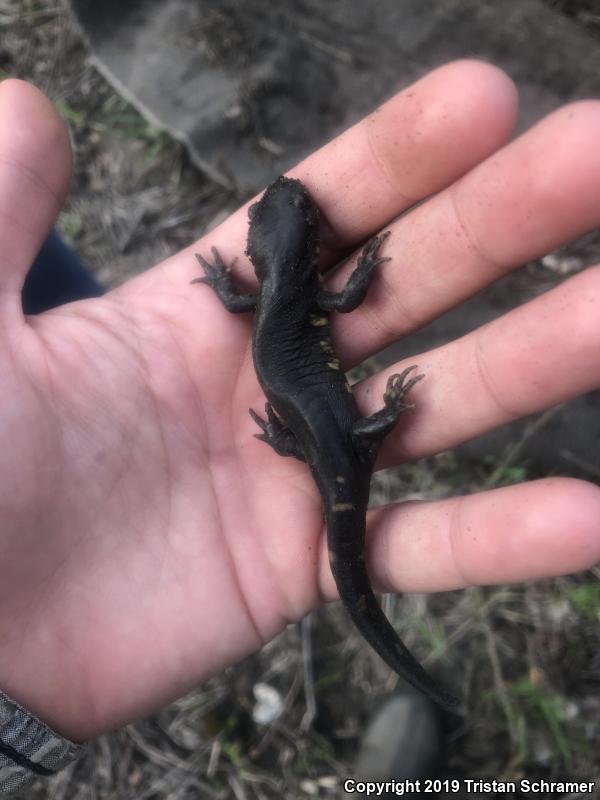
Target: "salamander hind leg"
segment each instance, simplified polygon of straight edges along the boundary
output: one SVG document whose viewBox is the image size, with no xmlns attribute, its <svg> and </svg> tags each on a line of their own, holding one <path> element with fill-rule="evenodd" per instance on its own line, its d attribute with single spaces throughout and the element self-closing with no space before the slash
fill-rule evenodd
<svg viewBox="0 0 600 800">
<path fill-rule="evenodd" d="M 412 404 L 406 402 L 405 397 L 412 387 L 423 378 L 424 374 L 419 374 L 407 379 L 410 374 L 417 367 L 411 366 L 399 374 L 395 374 L 389 377 L 384 395 L 384 408 L 367 417 L 361 418 L 354 423 L 352 430 L 352 436 L 356 445 L 373 452 L 394 426 L 402 412 L 413 407 Z"/>
<path fill-rule="evenodd" d="M 253 409 L 249 409 L 250 414 L 254 420 L 262 430 L 262 434 L 254 434 L 256 438 L 270 445 L 278 455 L 286 457 L 294 457 L 301 461 L 305 461 L 304 455 L 293 432 L 277 417 L 270 403 L 266 402 L 265 411 L 267 415 L 267 420 L 262 419 Z"/>
<path fill-rule="evenodd" d="M 404 398 L 414 385 L 424 378 L 424 374 L 417 374 L 407 380 L 408 377 L 413 370 L 417 369 L 416 365 L 407 368 L 401 373 L 391 375 L 388 379 L 384 396 L 385 409 L 392 411 L 396 418 L 404 411 L 414 407 L 412 404 L 404 402 Z"/>
</svg>

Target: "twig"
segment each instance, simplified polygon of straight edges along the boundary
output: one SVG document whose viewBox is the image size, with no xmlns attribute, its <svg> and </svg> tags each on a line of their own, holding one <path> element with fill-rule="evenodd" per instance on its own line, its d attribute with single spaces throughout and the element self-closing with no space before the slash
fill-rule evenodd
<svg viewBox="0 0 600 800">
<path fill-rule="evenodd" d="M 555 417 L 562 409 L 564 405 L 559 405 L 547 410 L 526 427 L 520 439 L 516 442 L 509 446 L 504 457 L 500 463 L 483 484 L 483 489 L 488 490 L 496 487 L 503 472 L 510 466 L 511 466 L 520 455 L 526 443 Z"/>
<path fill-rule="evenodd" d="M 484 620 L 483 625 L 486 641 L 486 645 L 494 677 L 494 680 L 498 690 L 501 704 L 508 724 L 510 738 L 513 745 L 518 742 L 517 721 L 515 712 L 507 690 L 492 630 L 488 621 Z"/>
<path fill-rule="evenodd" d="M 302 658 L 303 666 L 304 689 L 306 708 L 300 727 L 301 731 L 306 731 L 311 725 L 316 715 L 316 698 L 315 694 L 312 643 L 312 636 L 311 632 L 312 624 L 312 617 L 309 613 L 302 621 L 301 626 Z"/>
<path fill-rule="evenodd" d="M 567 462 L 571 463 L 590 475 L 592 477 L 596 479 L 600 479 L 600 467 L 581 458 L 571 451 L 563 448 L 560 452 L 561 457 L 565 459 Z"/>
</svg>

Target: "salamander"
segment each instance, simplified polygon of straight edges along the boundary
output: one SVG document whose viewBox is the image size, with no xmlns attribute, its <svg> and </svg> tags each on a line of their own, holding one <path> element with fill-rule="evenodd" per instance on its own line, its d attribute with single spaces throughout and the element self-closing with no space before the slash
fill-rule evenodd
<svg viewBox="0 0 600 800">
<path fill-rule="evenodd" d="M 330 565 L 342 603 L 359 632 L 387 664 L 404 679 L 446 708 L 455 708 L 457 700 L 438 686 L 409 651 L 382 611 L 370 585 L 364 554 L 366 516 L 372 471 L 381 442 L 407 407 L 406 394 L 423 376 L 414 374 L 415 366 L 389 377 L 383 397 L 383 408 L 366 417 L 361 415 L 335 352 L 330 335 L 329 315 L 333 312 L 350 313 L 364 300 L 370 280 L 378 265 L 391 259 L 380 256 L 380 249 L 390 232 L 375 236 L 366 244 L 344 289 L 337 293 L 326 290 L 318 273 L 319 245 L 319 210 L 301 181 L 280 176 L 249 209 L 249 228 L 246 252 L 255 270 L 259 288 L 255 294 L 238 292 L 229 269 L 214 246 L 212 263 L 197 253 L 204 275 L 192 281 L 210 285 L 228 311 L 235 313 L 255 312 L 252 343 L 255 371 L 267 400 L 264 419 L 249 409 L 261 432 L 255 436 L 270 445 L 279 456 L 290 456 L 306 463 L 319 489 L 326 523 Z"/>
</svg>

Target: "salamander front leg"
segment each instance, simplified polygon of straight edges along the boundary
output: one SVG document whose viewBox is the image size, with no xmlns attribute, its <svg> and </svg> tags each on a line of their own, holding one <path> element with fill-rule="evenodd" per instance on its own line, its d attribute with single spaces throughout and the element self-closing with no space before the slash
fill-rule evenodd
<svg viewBox="0 0 600 800">
<path fill-rule="evenodd" d="M 396 423 L 401 413 L 413 407 L 410 403 L 405 402 L 406 395 L 415 384 L 423 378 L 424 374 L 419 374 L 407 380 L 410 373 L 417 368 L 412 365 L 399 374 L 395 374 L 389 377 L 384 395 L 384 408 L 367 417 L 357 420 L 352 429 L 352 437 L 356 445 L 374 455 L 385 436 L 389 433 Z"/>
<path fill-rule="evenodd" d="M 379 255 L 379 250 L 384 241 L 389 237 L 390 232 L 388 231 L 380 235 L 373 237 L 366 245 L 360 255 L 355 269 L 350 276 L 345 288 L 341 292 L 337 293 L 321 290 L 317 297 L 317 304 L 322 311 L 329 312 L 334 311 L 345 313 L 355 310 L 363 301 L 375 268 L 380 264 L 391 259 Z"/>
<path fill-rule="evenodd" d="M 265 407 L 267 417 L 266 421 L 256 414 L 253 409 L 249 409 L 250 414 L 263 432 L 260 434 L 254 434 L 256 438 L 270 445 L 278 455 L 286 457 L 293 457 L 303 462 L 306 460 L 294 434 L 276 415 L 270 403 L 266 402 Z"/>
<path fill-rule="evenodd" d="M 256 308 L 256 294 L 242 293 L 235 288 L 230 270 L 231 266 L 224 262 L 216 247 L 211 247 L 215 263 L 210 263 L 201 254 L 196 254 L 197 259 L 204 271 L 204 276 L 193 279 L 190 283 L 204 283 L 209 285 L 215 292 L 227 310 L 233 313 L 253 312 Z"/>
</svg>

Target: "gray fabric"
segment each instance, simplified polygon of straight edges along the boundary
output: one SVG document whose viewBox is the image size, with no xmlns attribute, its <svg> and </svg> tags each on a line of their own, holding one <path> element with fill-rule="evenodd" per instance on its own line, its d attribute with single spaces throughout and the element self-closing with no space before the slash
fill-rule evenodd
<svg viewBox="0 0 600 800">
<path fill-rule="evenodd" d="M 43 775 L 49 775 L 65 767 L 81 754 L 83 745 L 73 743 L 57 734 L 35 716 L 0 691 L 0 794 L 9 794 L 23 787 L 37 777 Z"/>
<path fill-rule="evenodd" d="M 154 126 L 166 129 L 186 145 L 195 164 L 215 181 L 246 198 L 423 73 L 451 59 L 467 56 L 484 58 L 504 68 L 518 83 L 521 95 L 521 129 L 570 98 L 598 94 L 600 83 L 600 48 L 579 26 L 535 0 L 500 2 L 493 0 L 450 0 L 429 4 L 418 0 L 379 0 L 375 3 L 347 0 L 325 3 L 320 0 L 274 2 L 267 0 L 68 0 L 91 47 L 96 65 L 126 99 L 138 108 Z"/>
</svg>

